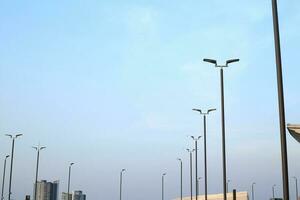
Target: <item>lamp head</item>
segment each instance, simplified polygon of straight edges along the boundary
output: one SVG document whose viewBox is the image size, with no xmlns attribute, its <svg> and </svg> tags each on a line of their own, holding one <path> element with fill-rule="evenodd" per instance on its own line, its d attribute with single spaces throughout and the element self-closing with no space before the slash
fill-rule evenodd
<svg viewBox="0 0 300 200">
<path fill-rule="evenodd" d="M 212 59 L 206 59 L 206 58 L 202 60 L 205 62 L 207 62 L 212 64 L 217 65 L 217 61 Z"/>
<path fill-rule="evenodd" d="M 10 157 L 10 155 L 6 155 L 6 158 Z"/>
<path fill-rule="evenodd" d="M 213 111 L 216 111 L 216 109 L 210 109 L 206 112 L 209 113 Z"/>
<path fill-rule="evenodd" d="M 17 134 L 15 137 L 17 138 L 18 137 L 22 136 L 24 134 Z"/>
<path fill-rule="evenodd" d="M 239 59 L 231 59 L 226 61 L 226 65 L 231 64 L 229 63 L 239 62 Z"/>
<path fill-rule="evenodd" d="M 201 114 L 202 114 L 202 110 L 200 109 L 193 109 L 191 110 L 196 111 L 200 113 Z"/>
</svg>

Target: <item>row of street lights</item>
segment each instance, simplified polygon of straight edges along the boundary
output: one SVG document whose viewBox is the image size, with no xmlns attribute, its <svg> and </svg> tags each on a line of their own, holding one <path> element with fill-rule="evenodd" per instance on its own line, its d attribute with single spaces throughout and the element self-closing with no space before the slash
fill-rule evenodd
<svg viewBox="0 0 300 200">
<path fill-rule="evenodd" d="M 5 182 L 6 168 L 7 160 L 10 156 L 10 162 L 11 160 L 10 167 L 9 186 L 8 200 L 11 200 L 12 190 L 12 185 L 13 169 L 14 153 L 15 143 L 15 139 L 16 139 L 24 134 L 15 134 L 17 135 L 6 134 L 6 136 L 10 137 L 12 141 L 11 154 L 12 155 L 6 155 L 4 160 L 4 164 L 2 180 L 1 199 L 2 200 L 4 200 L 4 190 Z M 37 151 L 36 166 L 35 179 L 34 196 L 34 200 L 37 200 L 37 189 L 38 177 L 39 167 L 40 155 L 40 151 L 46 148 L 47 147 L 39 145 L 31 147 Z M 70 163 L 69 167 L 68 186 L 68 191 L 67 196 L 68 194 L 68 200 L 70 200 L 70 186 L 71 172 L 71 168 L 74 163 Z"/>
</svg>

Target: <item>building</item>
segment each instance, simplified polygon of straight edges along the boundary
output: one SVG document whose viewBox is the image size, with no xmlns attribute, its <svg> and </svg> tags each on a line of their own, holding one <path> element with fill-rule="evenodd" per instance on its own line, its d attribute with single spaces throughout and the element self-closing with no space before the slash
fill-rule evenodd
<svg viewBox="0 0 300 200">
<path fill-rule="evenodd" d="M 79 190 L 77 191 L 73 191 L 71 195 L 70 193 L 68 196 L 68 194 L 64 192 L 63 191 L 62 196 L 61 200 L 86 200 L 86 196 L 87 195 L 83 194 L 83 192 Z M 69 199 L 68 197 L 69 195 Z"/>
<path fill-rule="evenodd" d="M 37 183 L 37 189 L 36 193 L 37 197 L 36 200 L 58 200 L 58 195 L 59 181 L 49 182 L 46 181 L 46 180 L 42 180 L 38 182 Z M 35 197 L 35 193 L 33 196 Z"/>
<path fill-rule="evenodd" d="M 73 196 L 72 200 L 86 200 L 86 195 L 81 192 L 83 191 L 74 191 L 72 195 L 73 195 Z"/>
<path fill-rule="evenodd" d="M 239 200 L 249 200 L 248 192 L 236 192 L 236 199 Z M 211 194 L 207 195 L 207 199 L 210 200 L 223 200 L 223 193 L 219 194 Z M 227 199 L 229 200 L 233 200 L 233 193 L 227 193 Z M 198 198 L 198 200 L 205 200 L 205 195 L 199 195 Z M 188 197 L 183 197 L 183 200 L 189 200 L 191 199 L 189 195 Z M 180 200 L 180 196 L 179 198 L 174 199 L 176 200 Z M 193 200 L 195 200 L 196 199 L 194 195 L 193 198 Z"/>
</svg>

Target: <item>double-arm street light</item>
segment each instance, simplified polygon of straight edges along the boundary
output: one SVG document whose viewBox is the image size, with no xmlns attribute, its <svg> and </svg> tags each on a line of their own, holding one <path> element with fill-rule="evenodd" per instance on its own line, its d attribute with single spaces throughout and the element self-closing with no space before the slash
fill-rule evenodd
<svg viewBox="0 0 300 200">
<path fill-rule="evenodd" d="M 202 110 L 200 109 L 194 109 L 192 110 L 199 112 L 202 116 L 203 114 L 204 130 L 204 170 L 205 186 L 205 200 L 207 200 L 207 181 L 208 183 L 207 176 L 207 150 L 206 129 L 206 116 L 211 112 L 217 110 L 215 109 L 210 109 L 206 111 L 208 112 L 202 112 Z"/>
<path fill-rule="evenodd" d="M 166 175 L 166 173 L 163 173 L 162 176 L 162 200 L 164 200 L 164 178 Z"/>
<path fill-rule="evenodd" d="M 295 188 L 296 196 L 296 200 L 298 200 L 298 180 L 295 176 L 291 178 L 295 179 Z"/>
<path fill-rule="evenodd" d="M 37 158 L 36 169 L 35 184 L 34 196 L 34 200 L 37 200 L 37 186 L 38 178 L 39 162 L 40 152 L 41 150 L 46 148 L 46 147 L 38 145 L 39 146 L 35 146 L 31 147 L 34 148 L 37 152 Z"/>
<path fill-rule="evenodd" d="M 254 200 L 255 196 L 254 195 L 254 185 L 257 183 L 253 182 L 251 186 L 252 194 L 252 200 Z"/>
<path fill-rule="evenodd" d="M 1 200 L 4 200 L 4 195 L 3 197 L 4 193 L 4 188 L 5 182 L 6 168 L 7 159 L 9 158 L 9 154 L 8 156 L 7 154 L 4 160 L 3 176 L 2 181 L 2 185 L 1 196 Z"/>
<path fill-rule="evenodd" d="M 180 199 L 182 200 L 183 198 L 183 164 L 182 159 L 178 158 L 177 159 L 180 163 Z"/>
<path fill-rule="evenodd" d="M 195 184 L 196 188 L 195 186 L 196 194 L 196 200 L 198 200 L 198 154 L 197 156 L 198 148 L 198 140 L 202 137 L 200 136 L 192 136 L 190 137 L 194 140 L 195 144 Z"/>
<path fill-rule="evenodd" d="M 9 189 L 8 200 L 11 200 L 11 195 L 12 193 L 11 188 L 13 171 L 13 167 L 14 153 L 15 139 L 23 135 L 24 134 L 15 134 L 17 135 L 6 134 L 6 136 L 10 137 L 12 141 L 11 157 L 10 170 L 9 186 Z"/>
<path fill-rule="evenodd" d="M 126 170 L 127 169 L 122 169 L 120 172 L 120 195 L 119 193 L 120 200 L 122 200 L 122 190 L 123 178 L 123 174 Z"/>
<path fill-rule="evenodd" d="M 190 164 L 190 196 L 191 200 L 192 200 L 193 196 L 192 198 L 193 193 L 193 189 L 191 188 L 193 188 L 192 179 L 193 179 L 192 174 L 192 154 L 195 149 L 185 149 L 189 152 Z"/>
<path fill-rule="evenodd" d="M 224 99 L 224 85 L 223 72 L 223 68 L 228 67 L 229 64 L 240 61 L 238 60 L 240 59 L 233 59 L 227 60 L 225 65 L 218 65 L 217 61 L 212 59 L 205 59 L 202 61 L 207 62 L 213 64 L 220 69 L 221 95 L 221 113 L 222 131 L 222 149 L 223 167 L 223 194 L 224 200 L 227 200 L 226 190 L 227 192 L 226 185 L 226 179 L 227 181 L 226 172 L 226 151 L 225 132 L 225 118 Z"/>
<path fill-rule="evenodd" d="M 68 198 L 66 199 L 71 200 L 70 197 L 70 188 L 71 174 L 71 168 L 73 164 L 74 166 L 74 164 L 72 161 L 69 165 L 69 170 L 68 181 L 68 185 L 67 189 L 68 191 L 67 192 Z"/>
<path fill-rule="evenodd" d="M 272 187 L 272 196 L 274 200 L 275 197 L 275 189 L 276 185 L 275 183 Z"/>
<path fill-rule="evenodd" d="M 278 15 L 277 0 L 272 0 L 273 25 L 274 31 L 275 54 L 276 60 L 277 81 L 278 95 L 279 117 L 280 125 L 280 129 L 281 151 L 282 172 L 283 192 L 283 199 L 285 200 L 289 200 L 289 185 L 288 164 L 287 150 L 286 133 L 285 108 L 284 100 L 283 81 L 282 69 L 281 52 L 280 43 L 279 24 Z"/>
</svg>

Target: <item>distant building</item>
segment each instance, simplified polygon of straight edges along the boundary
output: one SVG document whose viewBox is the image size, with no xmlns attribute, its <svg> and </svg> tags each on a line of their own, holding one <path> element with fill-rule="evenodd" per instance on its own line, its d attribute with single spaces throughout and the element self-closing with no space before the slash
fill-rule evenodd
<svg viewBox="0 0 300 200">
<path fill-rule="evenodd" d="M 37 189 L 36 193 L 37 197 L 36 200 L 58 200 L 58 195 L 59 181 L 49 182 L 46 181 L 46 180 L 42 180 L 38 182 L 37 183 Z M 35 193 L 33 196 L 35 197 Z"/>
<path fill-rule="evenodd" d="M 71 200 L 86 200 L 86 195 L 81 192 L 83 191 L 74 191 L 72 195 L 73 195 L 73 199 Z"/>
<path fill-rule="evenodd" d="M 68 194 L 64 192 L 63 191 L 62 196 L 61 200 L 86 200 L 86 196 L 87 195 L 83 194 L 83 192 L 78 190 L 79 191 L 73 191 L 73 193 L 68 195 Z M 69 199 L 68 197 L 69 195 Z"/>
<path fill-rule="evenodd" d="M 208 194 L 207 199 L 210 200 L 221 200 L 225 199 L 223 197 L 223 193 L 219 194 Z M 247 200 L 249 199 L 248 194 L 248 192 L 237 192 L 236 195 L 236 199 L 239 200 Z M 229 200 L 233 200 L 233 193 L 227 193 L 227 199 Z M 198 200 L 205 200 L 205 195 L 199 195 L 198 198 Z M 183 200 L 189 200 L 191 199 L 189 195 L 188 197 L 183 197 Z M 194 195 L 192 199 L 194 200 L 196 199 Z M 180 198 L 176 198 L 175 200 L 180 200 Z"/>
<path fill-rule="evenodd" d="M 72 200 L 72 194 L 69 194 L 69 195 L 65 192 L 62 192 L 61 200 Z M 67 197 L 69 196 L 69 198 Z"/>
</svg>

